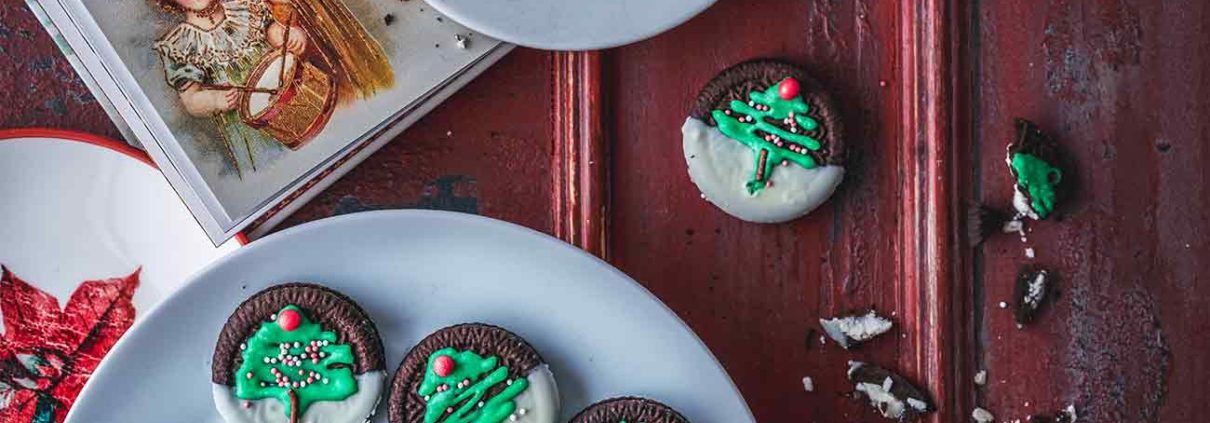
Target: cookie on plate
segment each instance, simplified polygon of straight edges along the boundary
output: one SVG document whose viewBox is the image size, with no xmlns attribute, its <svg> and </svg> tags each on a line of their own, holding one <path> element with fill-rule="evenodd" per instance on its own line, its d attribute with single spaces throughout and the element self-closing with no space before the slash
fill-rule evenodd
<svg viewBox="0 0 1210 423">
<path fill-rule="evenodd" d="M 571 423 L 690 423 L 687 419 L 670 407 L 657 401 L 645 398 L 635 397 L 621 397 L 601 401 L 586 408 L 572 418 Z"/>
<path fill-rule="evenodd" d="M 553 375 L 538 353 L 522 338 L 502 328 L 478 323 L 451 326 L 440 330 L 422 340 L 405 356 L 394 377 L 388 401 L 390 422 L 398 423 L 474 422 L 478 423 L 520 422 L 555 423 L 559 412 L 559 396 Z"/>
<path fill-rule="evenodd" d="M 363 423 L 372 416 L 385 388 L 386 374 L 382 344 L 373 322 L 355 302 L 336 291 L 314 284 L 292 283 L 270 287 L 245 300 L 229 318 L 221 332 L 212 361 L 213 396 L 219 411 L 227 423 Z"/>
<path fill-rule="evenodd" d="M 689 175 L 706 200 L 733 216 L 750 222 L 771 223 L 788 221 L 809 213 L 829 198 L 843 179 L 843 129 L 837 107 L 820 84 L 799 67 L 775 60 L 756 60 L 739 64 L 725 70 L 708 83 L 701 92 L 682 128 L 683 148 Z"/>
</svg>

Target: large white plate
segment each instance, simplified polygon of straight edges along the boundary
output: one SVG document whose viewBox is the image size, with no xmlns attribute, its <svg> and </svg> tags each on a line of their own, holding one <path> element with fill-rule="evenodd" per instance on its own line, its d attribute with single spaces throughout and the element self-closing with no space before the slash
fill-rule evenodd
<svg viewBox="0 0 1210 423">
<path fill-rule="evenodd" d="M 265 287 L 288 281 L 318 282 L 341 291 L 358 301 L 377 323 L 386 348 L 389 371 L 393 371 L 408 349 L 428 333 L 447 325 L 477 321 L 503 325 L 529 340 L 549 363 L 557 379 L 564 405 L 561 421 L 566 421 L 578 410 L 596 400 L 624 394 L 647 395 L 672 405 L 696 423 L 738 423 L 755 421 L 726 372 L 692 331 L 648 291 L 609 265 L 562 242 L 522 227 L 472 215 L 427 211 L 380 211 L 336 217 L 293 228 L 252 243 L 203 271 L 136 326 L 123 338 L 96 372 L 68 417 L 68 422 L 221 422 L 211 400 L 210 360 L 220 327 L 241 300 Z M 385 401 L 373 421 L 386 422 Z"/>
<path fill-rule="evenodd" d="M 555 50 L 584 50 L 614 47 L 649 38 L 683 23 L 713 4 L 715 0 L 451 0 L 427 0 L 432 6 L 467 27 L 501 40 L 530 47 Z"/>
</svg>

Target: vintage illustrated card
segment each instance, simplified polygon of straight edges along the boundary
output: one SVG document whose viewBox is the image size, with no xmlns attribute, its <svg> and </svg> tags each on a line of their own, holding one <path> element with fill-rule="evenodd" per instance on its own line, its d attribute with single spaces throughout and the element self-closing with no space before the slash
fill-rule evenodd
<svg viewBox="0 0 1210 423">
<path fill-rule="evenodd" d="M 82 73 L 87 72 L 138 142 L 150 153 L 214 241 L 225 239 L 249 223 L 278 219 L 305 200 L 308 192 L 317 190 L 423 114 L 503 54 L 511 47 L 452 23 L 420 1 L 352 0 L 30 0 L 31 7 L 40 8 L 47 26 L 62 34 L 61 45 L 72 50 Z"/>
</svg>

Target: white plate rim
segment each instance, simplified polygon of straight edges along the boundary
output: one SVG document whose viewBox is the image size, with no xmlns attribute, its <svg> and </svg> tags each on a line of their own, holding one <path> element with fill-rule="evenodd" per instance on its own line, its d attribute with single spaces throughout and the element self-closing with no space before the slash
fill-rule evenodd
<svg viewBox="0 0 1210 423">
<path fill-rule="evenodd" d="M 473 214 L 435 210 L 411 209 L 369 211 L 340 215 L 305 223 L 267 236 L 255 242 L 241 247 L 200 269 L 175 291 L 162 300 L 140 319 L 136 321 L 118 341 L 91 374 L 65 418 L 64 423 L 74 423 L 83 417 L 77 417 L 80 404 L 88 400 L 90 392 L 99 388 L 96 381 L 106 379 L 113 361 L 108 359 L 125 353 L 127 343 L 149 322 L 155 321 L 160 314 L 167 313 L 171 308 L 166 306 L 174 304 L 182 297 L 209 274 L 229 262 L 247 254 L 253 254 L 269 245 L 286 240 L 298 234 L 325 229 L 329 226 L 348 224 L 353 221 L 364 220 L 417 217 L 422 218 L 429 217 L 444 218 L 471 224 L 488 225 L 545 243 L 590 259 L 594 264 L 626 281 L 631 289 L 636 289 L 659 305 L 659 309 L 690 334 L 696 348 L 703 352 L 718 369 L 722 370 L 727 382 L 726 388 L 739 402 L 750 423 L 756 421 L 751 409 L 730 374 L 697 333 L 689 326 L 666 304 L 637 281 L 598 257 L 551 236 L 533 229 L 509 222 Z M 390 371 L 392 363 L 387 363 Z"/>
<path fill-rule="evenodd" d="M 563 42 L 547 39 L 538 39 L 514 36 L 504 29 L 476 17 L 461 13 L 463 9 L 449 4 L 444 0 L 427 0 L 428 4 L 439 12 L 459 23 L 481 34 L 510 43 L 537 49 L 563 51 L 581 51 L 614 48 L 642 41 L 656 36 L 683 24 L 715 4 L 718 0 L 705 0 L 698 8 L 686 9 L 686 13 L 660 26 L 653 27 L 645 31 L 621 37 L 613 37 L 604 42 L 588 43 Z"/>
</svg>

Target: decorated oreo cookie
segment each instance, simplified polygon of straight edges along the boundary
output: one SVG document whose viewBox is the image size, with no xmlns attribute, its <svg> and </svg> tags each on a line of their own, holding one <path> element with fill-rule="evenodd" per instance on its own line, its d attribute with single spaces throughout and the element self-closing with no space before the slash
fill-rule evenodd
<svg viewBox="0 0 1210 423">
<path fill-rule="evenodd" d="M 392 423 L 490 423 L 513 422 L 554 423 L 559 413 L 559 396 L 553 375 L 536 351 L 522 338 L 504 329 L 490 325 L 474 323 L 446 327 L 426 337 L 406 355 L 393 378 L 389 402 L 389 418 Z"/>
<path fill-rule="evenodd" d="M 621 397 L 601 401 L 586 408 L 572 418 L 571 423 L 690 423 L 687 419 L 670 407 L 655 400 L 637 397 Z"/>
<path fill-rule="evenodd" d="M 723 71 L 705 86 L 682 128 L 684 153 L 690 177 L 707 200 L 731 215 L 747 221 L 769 223 L 789 221 L 808 213 L 829 198 L 843 179 L 843 128 L 835 105 L 821 86 L 802 69 L 780 61 L 757 60 L 739 64 Z"/>
<path fill-rule="evenodd" d="M 1035 220 L 1045 219 L 1052 213 L 1059 200 L 1063 173 L 1057 144 L 1040 130 L 1034 123 L 1024 119 L 1016 119 L 1016 125 L 1018 130 L 1016 140 L 1008 145 L 1005 161 L 1014 180 L 1014 190 L 1013 205 L 1019 217 L 1028 217 Z"/>
<path fill-rule="evenodd" d="M 374 324 L 359 306 L 346 296 L 318 285 L 294 283 L 275 286 L 259 292 L 243 302 L 229 318 L 220 335 L 212 361 L 213 398 L 220 413 L 227 423 L 363 423 L 371 417 L 381 397 L 387 379 L 382 344 Z"/>
</svg>

